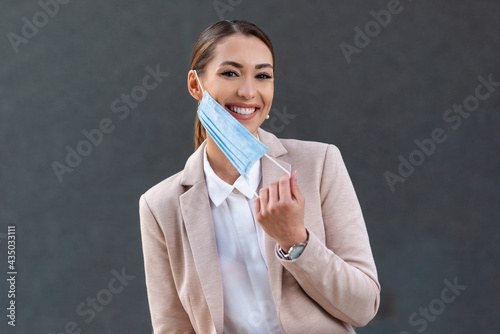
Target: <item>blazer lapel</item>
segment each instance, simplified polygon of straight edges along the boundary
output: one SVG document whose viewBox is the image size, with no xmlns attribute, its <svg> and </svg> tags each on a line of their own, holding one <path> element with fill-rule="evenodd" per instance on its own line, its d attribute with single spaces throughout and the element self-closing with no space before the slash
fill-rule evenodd
<svg viewBox="0 0 500 334">
<path fill-rule="evenodd" d="M 276 257 L 275 253 L 276 241 L 266 234 L 265 235 L 265 241 L 266 257 L 269 274 L 271 288 L 276 307 L 279 313 L 281 300 L 283 267 Z M 260 140 L 269 148 L 267 154 L 271 157 L 291 174 L 291 165 L 287 162 L 278 158 L 279 157 L 287 153 L 287 151 L 276 136 L 260 128 L 259 127 L 258 132 Z M 276 166 L 268 157 L 264 156 L 261 158 L 262 178 L 263 176 L 262 187 L 267 188 L 271 182 L 276 181 L 285 173 L 282 169 Z"/>
<path fill-rule="evenodd" d="M 203 170 L 203 150 L 206 145 L 206 140 L 189 159 L 186 163 L 181 184 L 185 186 L 191 186 L 188 190 L 179 197 L 181 210 L 187 234 L 190 244 L 194 260 L 208 305 L 217 333 L 223 333 L 223 297 L 222 282 L 214 229 L 213 224 L 208 193 Z"/>
</svg>

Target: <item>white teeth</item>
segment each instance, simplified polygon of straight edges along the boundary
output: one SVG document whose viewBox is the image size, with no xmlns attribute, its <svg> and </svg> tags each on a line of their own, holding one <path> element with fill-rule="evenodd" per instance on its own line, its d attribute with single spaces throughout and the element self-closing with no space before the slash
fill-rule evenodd
<svg viewBox="0 0 500 334">
<path fill-rule="evenodd" d="M 257 109 L 255 108 L 241 108 L 232 106 L 228 108 L 234 112 L 241 114 L 248 115 L 252 113 Z"/>
</svg>

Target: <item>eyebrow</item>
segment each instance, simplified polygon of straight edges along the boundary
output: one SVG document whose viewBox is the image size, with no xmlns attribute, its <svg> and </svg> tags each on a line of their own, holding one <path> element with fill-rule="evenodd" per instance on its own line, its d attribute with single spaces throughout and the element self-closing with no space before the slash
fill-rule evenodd
<svg viewBox="0 0 500 334">
<path fill-rule="evenodd" d="M 225 61 L 221 63 L 220 62 L 219 67 L 225 65 L 230 65 L 240 69 L 243 68 L 243 65 L 239 63 L 232 61 Z M 264 64 L 259 64 L 255 65 L 255 69 L 268 68 L 274 69 L 272 65 L 267 63 L 262 63 Z"/>
</svg>

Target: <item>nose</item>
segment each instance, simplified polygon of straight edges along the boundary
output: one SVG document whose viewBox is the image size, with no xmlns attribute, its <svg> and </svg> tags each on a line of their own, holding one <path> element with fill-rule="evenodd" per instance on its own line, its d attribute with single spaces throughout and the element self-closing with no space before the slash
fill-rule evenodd
<svg viewBox="0 0 500 334">
<path fill-rule="evenodd" d="M 253 78 L 249 77 L 250 78 L 245 78 L 241 84 L 238 90 L 238 95 L 248 100 L 254 98 L 255 94 L 255 89 L 254 84 L 252 81 Z"/>
</svg>

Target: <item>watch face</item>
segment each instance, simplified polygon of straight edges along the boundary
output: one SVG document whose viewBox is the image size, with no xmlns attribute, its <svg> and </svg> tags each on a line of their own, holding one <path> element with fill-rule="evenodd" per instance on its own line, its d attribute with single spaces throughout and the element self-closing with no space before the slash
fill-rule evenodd
<svg viewBox="0 0 500 334">
<path fill-rule="evenodd" d="M 303 251 L 305 247 L 305 246 L 300 245 L 295 247 L 294 247 L 292 251 L 289 254 L 289 258 L 293 260 L 299 257 Z"/>
</svg>

